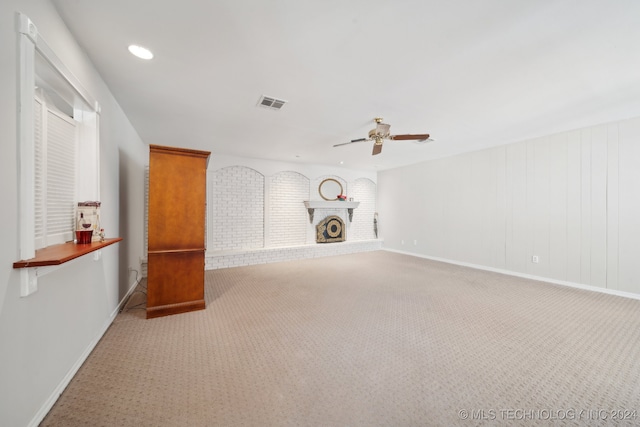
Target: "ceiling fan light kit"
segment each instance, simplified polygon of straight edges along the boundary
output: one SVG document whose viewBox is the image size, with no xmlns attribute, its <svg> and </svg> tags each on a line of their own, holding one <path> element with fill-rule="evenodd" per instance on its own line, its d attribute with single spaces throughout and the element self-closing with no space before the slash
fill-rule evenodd
<svg viewBox="0 0 640 427">
<path fill-rule="evenodd" d="M 369 141 L 373 141 L 374 143 L 372 155 L 376 155 L 381 153 L 384 140 L 386 139 L 391 140 L 412 140 L 418 143 L 424 143 L 432 141 L 429 134 L 413 134 L 391 135 L 390 132 L 390 125 L 383 123 L 383 117 L 376 117 L 374 120 L 376 124 L 376 128 L 369 131 L 368 138 L 361 138 L 352 140 L 346 143 L 335 144 L 334 147 L 346 145 L 358 142 Z"/>
</svg>

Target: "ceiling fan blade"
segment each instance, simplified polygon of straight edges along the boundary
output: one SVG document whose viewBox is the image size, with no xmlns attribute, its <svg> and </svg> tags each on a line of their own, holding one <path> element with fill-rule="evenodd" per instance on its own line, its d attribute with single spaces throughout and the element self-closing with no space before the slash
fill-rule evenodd
<svg viewBox="0 0 640 427">
<path fill-rule="evenodd" d="M 428 134 L 405 134 L 403 135 L 395 135 L 390 137 L 390 139 L 395 140 L 425 140 L 429 139 L 430 135 Z"/>
<path fill-rule="evenodd" d="M 373 147 L 372 155 L 376 155 L 381 153 L 382 149 L 382 142 L 378 143 L 375 143 Z"/>
<path fill-rule="evenodd" d="M 367 141 L 369 139 L 365 138 L 362 138 L 358 139 L 352 140 L 349 142 L 336 144 L 332 146 L 335 147 L 347 145 L 354 143 L 359 142 Z"/>
</svg>

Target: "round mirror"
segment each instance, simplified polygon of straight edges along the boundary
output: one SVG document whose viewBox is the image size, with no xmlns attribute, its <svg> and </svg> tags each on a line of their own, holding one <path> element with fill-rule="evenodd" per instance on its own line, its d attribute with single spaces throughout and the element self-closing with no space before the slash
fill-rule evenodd
<svg viewBox="0 0 640 427">
<path fill-rule="evenodd" d="M 338 199 L 337 195 L 343 194 L 343 188 L 340 182 L 332 178 L 327 178 L 322 181 L 319 186 L 319 193 L 321 197 L 325 200 L 330 201 L 335 201 Z"/>
</svg>

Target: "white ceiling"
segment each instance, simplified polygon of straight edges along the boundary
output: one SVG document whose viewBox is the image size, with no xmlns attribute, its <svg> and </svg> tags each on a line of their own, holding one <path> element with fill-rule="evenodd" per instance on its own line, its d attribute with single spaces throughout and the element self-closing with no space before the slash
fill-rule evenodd
<svg viewBox="0 0 640 427">
<path fill-rule="evenodd" d="M 636 0 L 367 0 L 90 0 L 52 0 L 58 10 L 103 77 L 145 143 L 209 150 L 213 153 L 296 162 L 336 165 L 341 161 L 350 169 L 381 170 L 439 157 L 640 115 L 640 2 Z M 381 155 L 371 156 L 372 143 L 366 142 L 333 148 L 335 144 L 366 136 L 378 115 L 391 125 L 391 134 L 430 133 L 435 141 L 421 146 L 409 141 L 386 141 Z M 126 47 L 133 43 L 149 47 L 156 57 L 147 63 L 130 55 Z M 261 94 L 289 101 L 279 112 L 256 106 Z"/>
</svg>

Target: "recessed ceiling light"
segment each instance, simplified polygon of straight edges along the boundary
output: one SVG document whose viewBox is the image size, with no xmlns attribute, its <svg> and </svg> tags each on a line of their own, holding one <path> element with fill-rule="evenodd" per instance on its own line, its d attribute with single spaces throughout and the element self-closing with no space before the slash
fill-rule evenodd
<svg viewBox="0 0 640 427">
<path fill-rule="evenodd" d="M 135 45 L 129 45 L 128 50 L 135 56 L 142 59 L 149 60 L 153 58 L 153 53 L 149 50 L 148 49 L 141 46 Z"/>
</svg>

